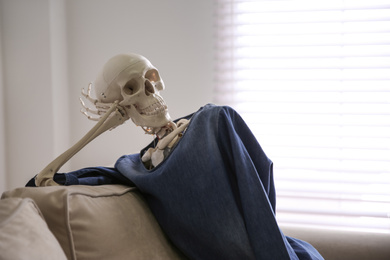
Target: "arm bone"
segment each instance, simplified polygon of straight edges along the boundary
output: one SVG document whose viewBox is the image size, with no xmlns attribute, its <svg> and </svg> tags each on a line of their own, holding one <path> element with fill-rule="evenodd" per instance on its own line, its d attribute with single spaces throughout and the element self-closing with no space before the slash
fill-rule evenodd
<svg viewBox="0 0 390 260">
<path fill-rule="evenodd" d="M 35 178 L 35 182 L 36 186 L 55 186 L 59 185 L 53 179 L 54 174 L 72 157 L 90 142 L 98 136 L 104 132 L 117 126 L 124 123 L 128 118 L 124 117 L 120 112 L 118 108 L 118 101 L 115 101 L 110 108 L 106 113 L 94 127 L 83 137 L 74 145 L 70 148 L 60 155 L 45 167 Z"/>
</svg>

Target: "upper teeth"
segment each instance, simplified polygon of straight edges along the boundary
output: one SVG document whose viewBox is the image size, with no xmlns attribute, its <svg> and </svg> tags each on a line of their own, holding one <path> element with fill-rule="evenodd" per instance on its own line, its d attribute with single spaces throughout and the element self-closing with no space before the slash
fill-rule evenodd
<svg viewBox="0 0 390 260">
<path fill-rule="evenodd" d="M 139 109 L 141 108 L 137 108 L 138 112 L 141 114 L 147 115 L 148 116 L 152 115 L 156 115 L 163 112 L 167 109 L 167 106 L 165 104 L 163 100 L 160 100 L 155 103 L 145 108 Z"/>
</svg>

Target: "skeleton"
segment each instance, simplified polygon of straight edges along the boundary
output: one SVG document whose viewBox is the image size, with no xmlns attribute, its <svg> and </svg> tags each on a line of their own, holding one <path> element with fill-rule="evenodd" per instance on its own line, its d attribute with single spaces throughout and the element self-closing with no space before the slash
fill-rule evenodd
<svg viewBox="0 0 390 260">
<path fill-rule="evenodd" d="M 169 152 L 179 139 L 183 131 L 187 128 L 189 121 L 184 119 L 178 121 L 177 125 L 172 121 L 169 115 L 167 106 L 159 93 L 166 87 L 157 69 L 144 57 L 136 54 L 120 54 L 112 58 L 104 65 L 102 70 L 96 79 L 94 84 L 90 83 L 86 92 L 82 90 L 82 95 L 85 99 L 93 104 L 95 108 L 89 108 L 81 97 L 82 112 L 90 120 L 98 121 L 96 125 L 77 143 L 54 160 L 48 165 L 36 176 L 35 181 L 37 186 L 48 186 L 59 185 L 51 179 L 55 173 L 75 154 L 91 141 L 104 132 L 115 128 L 130 119 L 138 126 L 139 126 L 148 134 L 156 135 L 159 140 L 155 148 L 151 148 L 143 155 L 142 160 L 145 164 L 148 163 L 155 167 L 163 161 Z M 94 88 L 96 98 L 92 98 L 92 88 Z"/>
</svg>

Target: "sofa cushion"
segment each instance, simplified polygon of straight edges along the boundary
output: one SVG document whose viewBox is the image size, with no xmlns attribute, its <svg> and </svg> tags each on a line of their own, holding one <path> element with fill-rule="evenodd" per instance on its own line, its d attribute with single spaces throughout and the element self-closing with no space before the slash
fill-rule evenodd
<svg viewBox="0 0 390 260">
<path fill-rule="evenodd" d="M 40 259 L 45 260 L 60 259 L 67 259 L 60 245 L 54 236 L 50 231 L 39 210 L 32 199 L 10 198 L 8 199 L 0 200 L 0 259 Z"/>
<path fill-rule="evenodd" d="M 186 259 L 183 255 L 171 244 L 162 231 L 142 196 L 136 188 L 119 185 L 85 186 L 80 185 L 70 186 L 32 187 L 20 188 L 3 193 L 3 198 L 11 197 L 32 198 L 41 210 L 47 222 L 49 227 L 60 243 L 68 259 L 135 259 L 139 260 L 146 259 Z"/>
</svg>

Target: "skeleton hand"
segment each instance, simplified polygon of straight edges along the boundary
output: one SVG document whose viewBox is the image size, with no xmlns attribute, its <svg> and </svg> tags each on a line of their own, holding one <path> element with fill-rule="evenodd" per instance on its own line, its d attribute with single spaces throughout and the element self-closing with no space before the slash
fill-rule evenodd
<svg viewBox="0 0 390 260">
<path fill-rule="evenodd" d="M 90 120 L 95 121 L 99 121 L 107 112 L 113 104 L 114 103 L 105 103 L 101 102 L 97 99 L 91 97 L 92 82 L 88 86 L 87 93 L 84 92 L 84 89 L 82 89 L 81 94 L 89 101 L 94 105 L 96 109 L 92 109 L 88 107 L 87 106 L 81 97 L 80 96 L 80 101 L 83 108 L 80 111 Z M 127 120 L 129 119 L 129 117 L 123 108 L 119 105 L 115 107 L 122 117 L 121 120 L 121 124 Z M 100 116 L 99 117 L 95 117 L 90 115 L 89 113 L 96 115 Z M 113 126 L 110 130 L 114 129 L 117 126 Z"/>
<path fill-rule="evenodd" d="M 107 112 L 113 104 L 114 103 L 105 103 L 101 102 L 97 99 L 91 97 L 92 82 L 88 86 L 87 93 L 84 92 L 84 89 L 82 89 L 81 94 L 89 101 L 95 106 L 95 110 L 88 107 L 87 106 L 81 97 L 79 99 L 83 108 L 80 111 L 90 120 L 95 121 L 99 121 L 102 117 L 103 115 L 107 113 Z M 118 104 L 117 109 L 123 117 L 123 122 L 130 118 L 126 115 L 126 114 L 125 110 L 120 106 Z M 93 114 L 94 115 L 98 115 L 98 117 L 91 116 L 89 113 Z M 113 127 L 111 130 L 116 127 Z"/>
<path fill-rule="evenodd" d="M 82 89 L 81 94 L 89 101 L 94 105 L 96 109 L 92 109 L 88 107 L 87 106 L 81 97 L 79 99 L 83 108 L 82 107 L 81 111 L 89 120 L 98 121 L 101 119 L 102 115 L 104 115 L 108 110 L 112 104 L 113 103 L 103 103 L 98 101 L 100 100 L 92 98 L 91 95 L 92 83 L 89 83 L 87 91 L 87 93 L 84 92 L 84 89 Z M 97 115 L 100 117 L 94 117 L 87 113 L 95 114 L 93 115 Z"/>
</svg>

